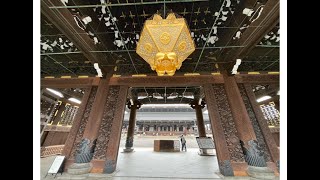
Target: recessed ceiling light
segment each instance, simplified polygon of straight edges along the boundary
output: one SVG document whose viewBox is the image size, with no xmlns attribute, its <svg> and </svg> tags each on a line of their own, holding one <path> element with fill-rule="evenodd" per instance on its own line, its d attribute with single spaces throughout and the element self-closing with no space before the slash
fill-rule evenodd
<svg viewBox="0 0 320 180">
<path fill-rule="evenodd" d="M 67 100 L 74 102 L 78 104 L 81 104 L 81 101 L 75 98 L 70 98 Z"/>
<path fill-rule="evenodd" d="M 58 91 L 48 88 L 46 88 L 48 91 L 62 98 L 64 97 L 62 93 Z"/>
<path fill-rule="evenodd" d="M 262 97 L 257 99 L 257 102 L 261 102 L 271 98 L 271 96 L 264 96 Z"/>
</svg>

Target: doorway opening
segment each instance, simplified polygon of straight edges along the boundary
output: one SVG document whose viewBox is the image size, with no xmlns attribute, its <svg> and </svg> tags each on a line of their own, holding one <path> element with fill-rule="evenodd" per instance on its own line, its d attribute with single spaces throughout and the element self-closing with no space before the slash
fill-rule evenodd
<svg viewBox="0 0 320 180">
<path fill-rule="evenodd" d="M 199 135 L 199 124 L 197 119 L 196 110 L 192 108 L 191 103 L 206 102 L 201 86 L 195 86 L 193 87 L 137 87 L 129 88 L 127 103 L 125 110 L 118 156 L 117 169 L 115 176 L 157 177 L 164 178 L 192 178 L 220 178 L 219 173 L 218 161 L 216 156 L 199 156 L 199 147 L 196 139 Z M 178 151 L 174 150 L 171 152 L 156 151 L 156 140 L 173 141 L 179 143 Z M 212 134 L 212 130 L 207 108 L 205 106 L 201 109 L 203 120 L 203 124 L 205 131 L 205 136 L 213 139 Z M 132 129 L 133 131 L 131 152 L 126 152 L 129 136 Z M 181 151 L 181 134 L 186 140 L 186 151 Z M 129 106 L 138 102 L 141 103 L 140 107 L 134 110 Z M 132 109 L 137 113 L 131 113 Z M 145 171 L 151 168 L 151 171 Z M 134 123 L 130 122 L 134 119 Z"/>
</svg>

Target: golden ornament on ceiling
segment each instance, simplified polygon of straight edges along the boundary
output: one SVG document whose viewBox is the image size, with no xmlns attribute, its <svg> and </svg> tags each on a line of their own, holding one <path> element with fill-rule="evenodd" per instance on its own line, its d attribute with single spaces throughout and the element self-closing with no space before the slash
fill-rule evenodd
<svg viewBox="0 0 320 180">
<path fill-rule="evenodd" d="M 159 15 L 155 14 L 152 20 L 146 20 L 138 43 L 136 51 L 146 62 L 150 64 L 152 70 L 156 70 L 156 71 L 159 76 L 163 76 L 166 73 L 171 76 L 175 74 L 175 71 L 181 67 L 182 63 L 191 53 L 195 51 L 195 45 L 192 39 L 186 22 L 184 18 L 176 18 L 175 13 L 170 13 L 165 20 Z"/>
</svg>

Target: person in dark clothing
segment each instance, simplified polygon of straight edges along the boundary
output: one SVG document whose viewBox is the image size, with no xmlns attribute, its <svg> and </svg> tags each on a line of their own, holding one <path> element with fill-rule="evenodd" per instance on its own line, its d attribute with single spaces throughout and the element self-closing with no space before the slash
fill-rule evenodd
<svg viewBox="0 0 320 180">
<path fill-rule="evenodd" d="M 182 146 L 182 152 L 184 148 L 186 152 L 187 151 L 186 146 L 186 141 L 183 135 L 181 135 L 180 139 Z"/>
</svg>

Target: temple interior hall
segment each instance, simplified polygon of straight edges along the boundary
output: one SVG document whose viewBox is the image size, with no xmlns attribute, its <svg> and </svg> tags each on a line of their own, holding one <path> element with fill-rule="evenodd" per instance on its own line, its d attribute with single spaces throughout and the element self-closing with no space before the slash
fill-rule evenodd
<svg viewBox="0 0 320 180">
<path fill-rule="evenodd" d="M 40 0 L 40 87 L 40 119 L 35 120 L 40 126 L 40 142 L 37 146 L 40 150 L 40 180 L 59 179 L 130 179 L 280 179 L 280 22 L 280 0 L 274 0 L 114 0 Z"/>
</svg>

